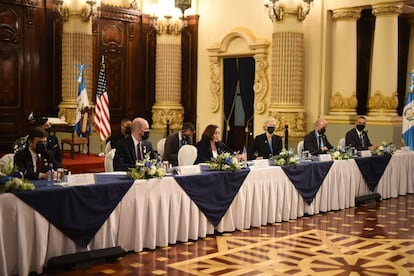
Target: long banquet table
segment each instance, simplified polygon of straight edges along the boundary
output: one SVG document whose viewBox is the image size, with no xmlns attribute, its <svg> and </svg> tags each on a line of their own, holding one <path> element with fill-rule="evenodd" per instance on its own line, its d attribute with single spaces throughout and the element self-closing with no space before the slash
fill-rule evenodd
<svg viewBox="0 0 414 276">
<path fill-rule="evenodd" d="M 100 228 L 85 249 L 77 245 L 40 214 L 14 195 L 9 193 L 0 195 L 0 275 L 9 275 L 13 274 L 26 275 L 30 272 L 41 273 L 51 257 L 89 250 L 120 246 L 125 250 L 141 251 L 145 248 L 152 249 L 181 241 L 195 240 L 217 231 L 221 232 L 239 230 L 298 218 L 310 214 L 353 207 L 355 203 L 355 197 L 375 192 L 380 193 L 383 199 L 414 192 L 414 152 L 394 154 L 388 164 L 375 190 L 370 192 L 364 178 L 354 160 L 339 160 L 334 162 L 311 203 L 307 204 L 295 187 L 280 167 L 252 168 L 244 181 L 230 206 L 218 225 L 214 227 L 172 176 L 161 179 L 136 180 Z"/>
</svg>

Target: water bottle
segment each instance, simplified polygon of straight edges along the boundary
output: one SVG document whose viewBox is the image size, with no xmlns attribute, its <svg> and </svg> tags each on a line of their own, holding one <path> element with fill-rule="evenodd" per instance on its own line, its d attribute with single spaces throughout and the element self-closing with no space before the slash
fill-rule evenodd
<svg viewBox="0 0 414 276">
<path fill-rule="evenodd" d="M 243 148 L 242 157 L 242 166 L 243 168 L 247 168 L 247 153 L 245 145 Z"/>
<path fill-rule="evenodd" d="M 53 163 L 50 163 L 49 166 L 49 168 L 47 172 L 48 180 L 47 178 L 48 182 L 48 185 L 53 185 L 54 179 L 54 172 Z"/>
</svg>

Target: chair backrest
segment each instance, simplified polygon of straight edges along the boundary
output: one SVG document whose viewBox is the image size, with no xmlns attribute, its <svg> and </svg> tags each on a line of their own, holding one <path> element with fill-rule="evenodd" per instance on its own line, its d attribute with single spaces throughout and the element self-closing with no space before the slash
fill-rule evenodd
<svg viewBox="0 0 414 276">
<path fill-rule="evenodd" d="M 1 169 L 9 163 L 13 166 L 14 162 L 14 153 L 10 153 L 3 155 L 0 159 L 0 169 Z"/>
<path fill-rule="evenodd" d="M 165 146 L 166 138 L 163 138 L 157 142 L 157 150 L 158 154 L 161 158 L 162 160 L 163 158 Z"/>
<path fill-rule="evenodd" d="M 178 165 L 181 166 L 189 165 L 193 165 L 197 157 L 197 149 L 195 146 L 191 145 L 183 145 L 180 149 L 178 153 L 177 160 L 178 158 Z"/>
<path fill-rule="evenodd" d="M 345 148 L 345 138 L 341 138 L 338 143 L 338 147 L 341 148 Z"/>
<path fill-rule="evenodd" d="M 300 141 L 297 146 L 297 154 L 301 155 L 300 154 L 302 153 L 304 146 L 304 141 Z"/>
<path fill-rule="evenodd" d="M 113 161 L 116 149 L 111 149 L 105 156 L 104 166 L 105 168 L 105 172 L 113 172 L 114 170 L 113 165 Z"/>
<path fill-rule="evenodd" d="M 109 153 L 110 150 L 111 152 L 112 146 L 111 148 L 111 143 L 109 140 L 106 144 L 105 149 L 105 154 Z"/>
</svg>

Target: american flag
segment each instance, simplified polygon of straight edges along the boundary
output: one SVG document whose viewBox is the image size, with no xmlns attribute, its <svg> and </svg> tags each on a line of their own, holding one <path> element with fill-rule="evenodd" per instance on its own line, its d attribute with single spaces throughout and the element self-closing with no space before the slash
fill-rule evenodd
<svg viewBox="0 0 414 276">
<path fill-rule="evenodd" d="M 95 128 L 99 131 L 100 137 L 101 142 L 105 141 L 111 134 L 110 118 L 109 105 L 109 100 L 107 91 L 106 86 L 105 67 L 104 60 L 104 56 L 102 56 L 102 59 L 99 72 L 98 80 L 96 97 L 95 120 Z"/>
</svg>

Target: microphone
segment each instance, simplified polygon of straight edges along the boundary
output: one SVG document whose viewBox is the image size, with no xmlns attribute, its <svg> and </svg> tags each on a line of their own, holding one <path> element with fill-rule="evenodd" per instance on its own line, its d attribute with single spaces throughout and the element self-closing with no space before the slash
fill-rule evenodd
<svg viewBox="0 0 414 276">
<path fill-rule="evenodd" d="M 221 148 L 225 151 L 229 152 L 230 153 L 234 153 L 234 150 L 232 149 L 223 142 L 221 141 L 218 142 L 220 148 Z"/>
</svg>

